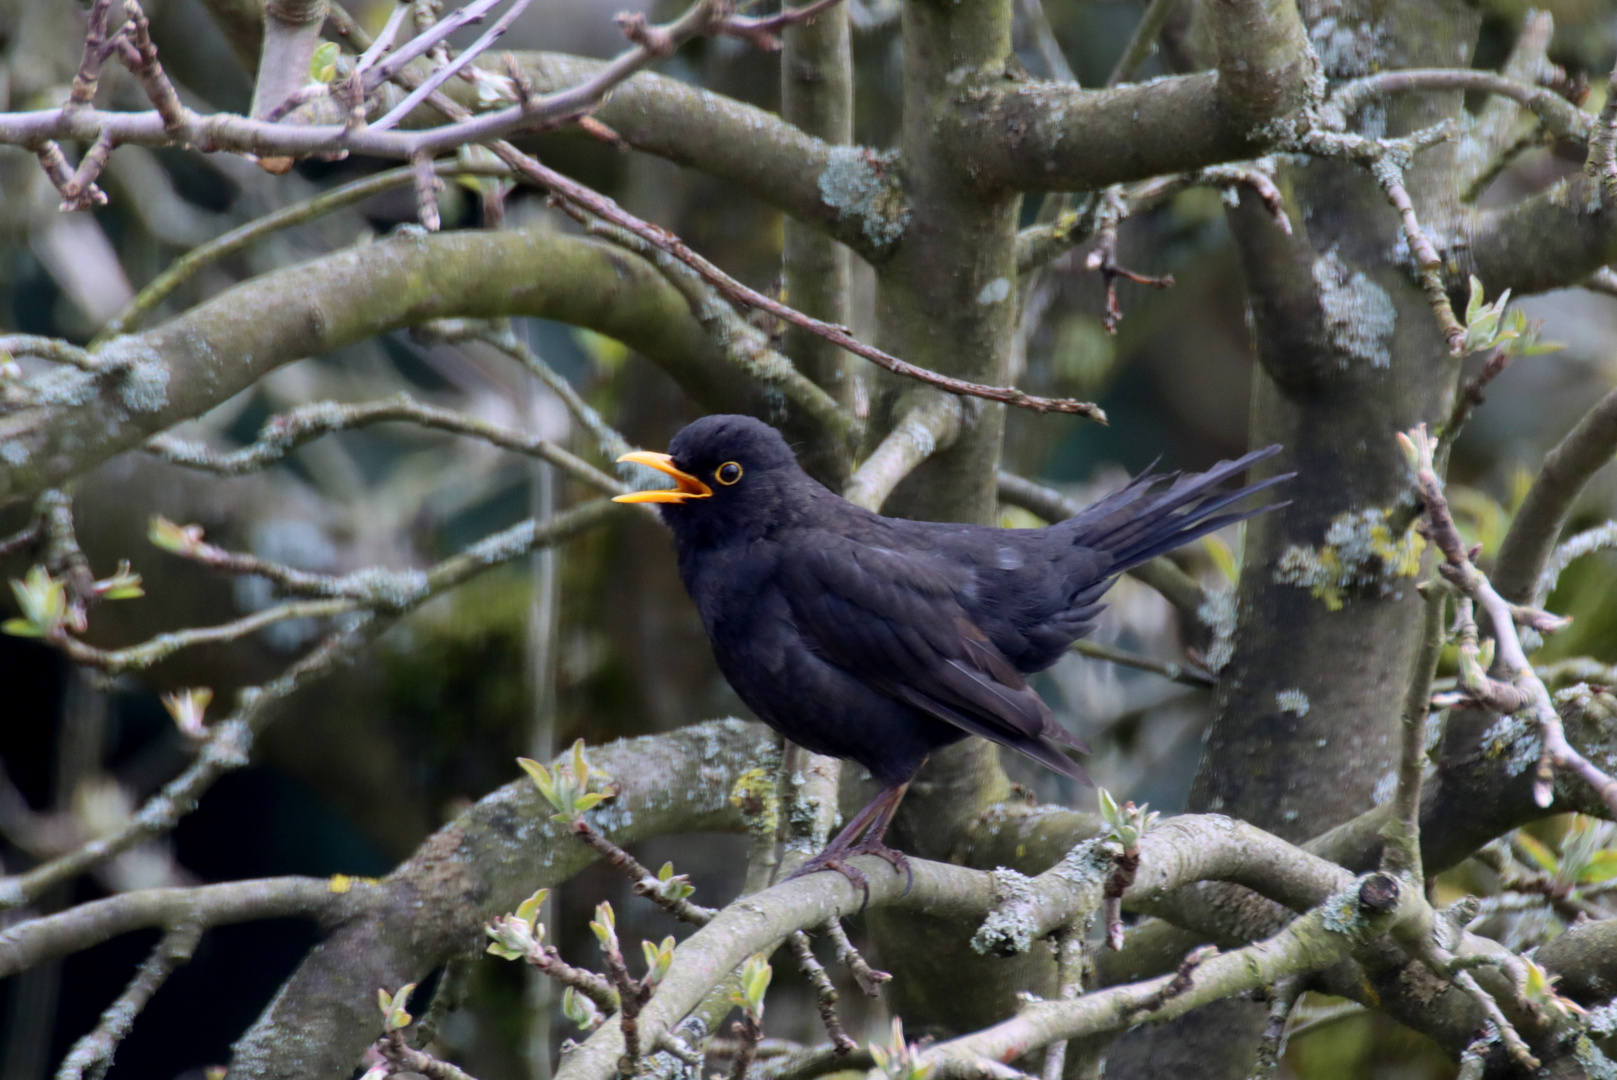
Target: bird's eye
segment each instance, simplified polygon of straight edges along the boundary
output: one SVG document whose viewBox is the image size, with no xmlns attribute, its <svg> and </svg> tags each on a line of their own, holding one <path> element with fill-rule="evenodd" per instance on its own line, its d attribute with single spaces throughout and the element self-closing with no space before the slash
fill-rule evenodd
<svg viewBox="0 0 1617 1080">
<path fill-rule="evenodd" d="M 744 471 L 739 464 L 733 461 L 724 463 L 715 471 L 715 478 L 722 484 L 727 486 L 736 484 L 742 477 Z"/>
</svg>

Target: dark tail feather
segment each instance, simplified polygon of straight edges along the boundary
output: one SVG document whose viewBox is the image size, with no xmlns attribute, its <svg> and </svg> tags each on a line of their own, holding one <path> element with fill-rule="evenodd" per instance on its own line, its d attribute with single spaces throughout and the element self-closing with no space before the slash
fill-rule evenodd
<svg viewBox="0 0 1617 1080">
<path fill-rule="evenodd" d="M 1143 474 L 1068 521 L 1075 531 L 1074 542 L 1110 552 L 1115 560 L 1110 571 L 1118 573 L 1226 526 L 1285 504 L 1274 504 L 1233 513 L 1219 514 L 1228 506 L 1292 478 L 1293 473 L 1282 474 L 1233 491 L 1219 489 L 1220 483 L 1255 463 L 1280 453 L 1278 445 L 1255 451 L 1233 461 L 1223 462 L 1202 474 L 1174 475 L 1165 491 L 1157 486 L 1170 477 Z"/>
</svg>

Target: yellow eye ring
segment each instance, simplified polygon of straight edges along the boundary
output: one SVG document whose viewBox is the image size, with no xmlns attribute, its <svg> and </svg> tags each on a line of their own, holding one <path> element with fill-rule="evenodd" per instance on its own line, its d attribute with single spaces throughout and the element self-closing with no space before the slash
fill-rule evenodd
<svg viewBox="0 0 1617 1080">
<path fill-rule="evenodd" d="M 730 486 L 738 482 L 743 477 L 743 470 L 739 463 L 733 461 L 722 464 L 714 474 L 716 480 L 723 485 Z"/>
</svg>

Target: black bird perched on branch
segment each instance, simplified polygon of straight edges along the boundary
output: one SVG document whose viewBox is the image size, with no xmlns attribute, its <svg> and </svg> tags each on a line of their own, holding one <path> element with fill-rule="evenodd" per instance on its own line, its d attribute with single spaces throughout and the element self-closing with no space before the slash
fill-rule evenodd
<svg viewBox="0 0 1617 1080">
<path fill-rule="evenodd" d="M 636 452 L 618 459 L 650 466 L 673 478 L 675 489 L 619 495 L 617 501 L 656 503 L 674 535 L 680 574 L 701 615 L 721 670 L 745 703 L 781 734 L 812 751 L 859 762 L 883 788 L 799 874 L 833 867 L 863 885 L 863 875 L 844 861 L 854 854 L 876 854 L 907 870 L 906 858 L 882 840 L 907 786 L 932 752 L 974 733 L 1019 751 L 1065 775 L 1089 783 L 1085 771 L 1062 752 L 1088 748 L 1065 730 L 1022 676 L 1047 668 L 1094 625 L 1102 595 L 1121 572 L 1265 508 L 1226 511 L 1227 507 L 1286 478 L 1282 475 L 1230 492 L 1219 487 L 1226 479 L 1280 450 L 1270 446 L 1197 475 L 1141 476 L 1062 523 L 1026 530 L 893 519 L 860 508 L 835 495 L 804 472 L 780 433 L 749 416 L 715 415 L 693 422 L 676 435 L 667 454 Z"/>
</svg>

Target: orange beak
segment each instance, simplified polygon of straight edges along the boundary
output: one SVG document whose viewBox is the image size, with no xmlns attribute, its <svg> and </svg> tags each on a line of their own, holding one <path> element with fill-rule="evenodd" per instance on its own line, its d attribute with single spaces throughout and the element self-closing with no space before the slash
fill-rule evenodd
<svg viewBox="0 0 1617 1080">
<path fill-rule="evenodd" d="M 671 477 L 677 485 L 675 489 L 633 492 L 615 497 L 612 501 L 622 503 L 667 503 L 678 504 L 693 500 L 712 496 L 712 489 L 699 479 L 676 468 L 669 454 L 644 451 L 637 451 L 620 456 L 616 461 L 640 464 L 657 470 Z"/>
</svg>

